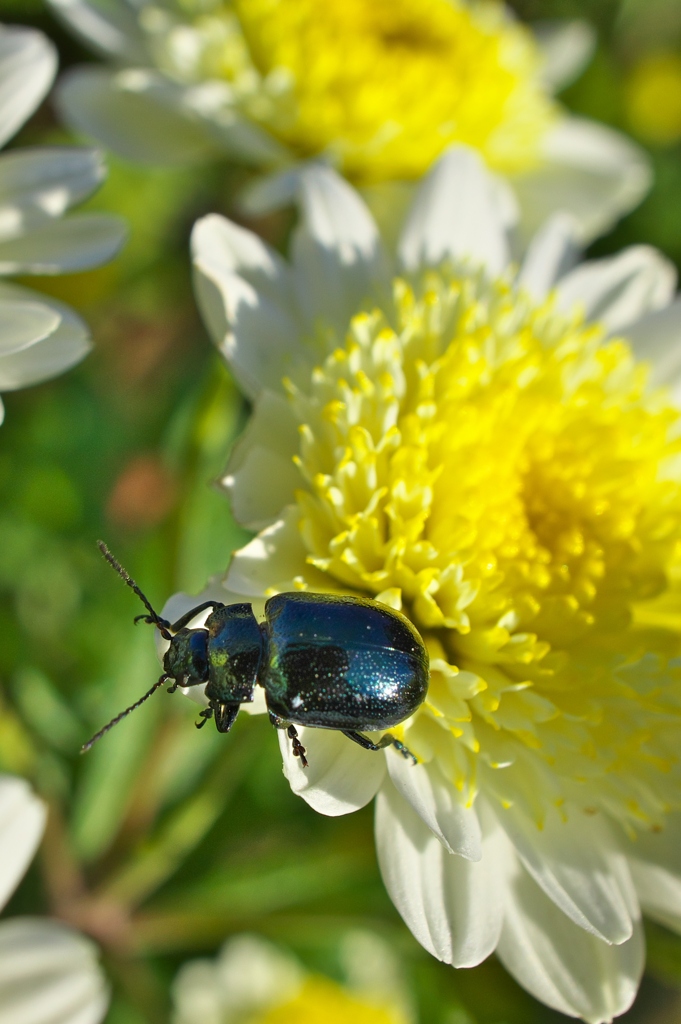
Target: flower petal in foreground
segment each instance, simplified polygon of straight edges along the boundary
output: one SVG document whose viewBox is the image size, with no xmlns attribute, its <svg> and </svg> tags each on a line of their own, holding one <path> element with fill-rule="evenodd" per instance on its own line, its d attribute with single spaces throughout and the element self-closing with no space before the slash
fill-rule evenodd
<svg viewBox="0 0 681 1024">
<path fill-rule="evenodd" d="M 233 557 L 224 585 L 244 601 L 296 589 L 370 596 L 407 612 L 428 645 L 432 673 L 427 700 L 415 715 L 393 731 L 419 759 L 413 767 L 392 750 L 370 755 L 334 734 L 304 730 L 311 763 L 307 774 L 285 750 L 285 771 L 295 791 L 322 813 L 339 814 L 361 806 L 377 791 L 376 838 L 381 870 L 392 899 L 416 937 L 436 957 L 458 966 L 473 966 L 495 950 L 521 985 L 559 1011 L 599 1024 L 628 1009 L 645 963 L 640 911 L 681 931 L 681 857 L 677 840 L 681 807 L 681 614 L 678 555 L 681 526 L 679 427 L 681 312 L 672 265 L 647 246 L 577 266 L 580 231 L 566 215 L 553 216 L 536 235 L 519 267 L 507 265 L 509 214 L 476 153 L 459 146 L 445 154 L 419 189 L 394 256 L 386 253 L 358 196 L 329 168 L 308 166 L 291 185 L 301 210 L 288 265 L 251 234 L 215 216 L 198 222 L 193 241 L 198 296 L 215 341 L 254 402 L 253 418 L 233 454 L 223 481 L 238 517 L 261 533 Z M 271 333 L 274 303 L 287 338 Z M 281 466 L 275 483 L 262 470 Z"/>
<path fill-rule="evenodd" d="M 8 776 L 0 776 L 0 907 L 4 906 L 24 874 L 35 853 L 44 829 L 46 814 L 44 804 L 34 796 L 28 784 L 23 780 Z"/>
<path fill-rule="evenodd" d="M 99 965 L 97 951 L 94 943 L 58 922 L 36 918 L 15 918 L 0 923 L 0 1024 L 79 1024 L 99 1024 L 107 1011 L 109 1000 L 108 989 Z"/>
<path fill-rule="evenodd" d="M 109 1000 L 108 986 L 98 961 L 97 949 L 91 941 L 59 922 L 41 918 L 24 917 L 0 921 L 0 1024 L 99 1024 L 106 1012 Z M 47 810 L 24 780 L 4 775 L 0 777 L 0 908 L 6 903 L 30 864 L 43 833 Z"/>
</svg>

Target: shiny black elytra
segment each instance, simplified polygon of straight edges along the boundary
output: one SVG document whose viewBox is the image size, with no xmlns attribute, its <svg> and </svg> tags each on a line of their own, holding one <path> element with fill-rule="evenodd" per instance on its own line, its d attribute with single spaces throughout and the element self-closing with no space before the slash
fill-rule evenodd
<svg viewBox="0 0 681 1024">
<path fill-rule="evenodd" d="M 169 680 L 169 693 L 182 686 L 204 685 L 209 705 L 200 715 L 199 729 L 212 717 L 219 732 L 230 732 L 242 704 L 253 702 L 256 683 L 264 688 L 270 722 L 279 729 L 286 729 L 295 755 L 308 764 L 295 724 L 339 731 L 367 750 L 378 750 L 392 744 L 405 756 L 417 761 L 408 749 L 388 732 L 376 744 L 361 732 L 387 730 L 410 717 L 426 697 L 429 674 L 428 656 L 420 635 L 405 616 L 369 599 L 299 592 L 277 594 L 265 603 L 265 621 L 259 625 L 249 604 L 225 605 L 216 601 L 203 602 L 172 623 L 159 617 L 142 592 L 102 542 L 98 544 L 105 558 L 142 600 L 149 613 L 135 618 L 156 626 L 170 645 L 163 659 L 163 675 L 141 699 L 114 718 L 83 747 L 84 751 Z M 212 608 L 203 627 L 191 628 L 187 625 L 199 612 Z"/>
</svg>

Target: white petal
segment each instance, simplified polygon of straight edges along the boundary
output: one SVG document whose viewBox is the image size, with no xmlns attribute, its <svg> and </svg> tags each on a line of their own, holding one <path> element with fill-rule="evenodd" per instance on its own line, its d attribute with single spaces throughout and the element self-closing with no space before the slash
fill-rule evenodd
<svg viewBox="0 0 681 1024">
<path fill-rule="evenodd" d="M 194 120 L 203 123 L 208 134 L 226 155 L 257 167 L 276 167 L 291 161 L 292 155 L 290 151 L 263 128 L 247 117 L 242 116 L 234 104 L 234 92 L 229 82 L 210 79 L 184 88 L 181 93 L 168 93 L 168 98 Z"/>
<path fill-rule="evenodd" d="M 548 21 L 536 22 L 531 26 L 542 53 L 543 63 L 541 78 L 545 86 L 551 91 L 561 90 L 578 78 L 591 59 L 597 42 L 595 30 L 588 22 L 580 20 L 570 21 Z"/>
<path fill-rule="evenodd" d="M 307 553 L 299 531 L 299 511 L 297 507 L 289 507 L 284 513 L 281 519 L 263 531 L 248 544 L 234 554 L 225 581 L 226 586 L 233 592 L 261 596 L 270 591 L 286 591 L 294 589 L 294 579 L 305 571 Z"/>
<path fill-rule="evenodd" d="M 264 387 L 280 391 L 283 377 L 292 371 L 297 361 L 302 326 L 297 318 L 291 270 L 283 260 L 254 234 L 217 215 L 210 215 L 197 222 L 192 233 L 192 248 L 195 271 L 195 291 L 205 322 L 216 344 L 232 367 L 241 387 L 253 398 Z"/>
<path fill-rule="evenodd" d="M 0 275 L 23 273 L 48 274 L 86 270 L 110 261 L 124 243 L 127 235 L 127 227 L 124 219 L 106 214 L 75 214 L 63 220 L 50 221 L 23 235 L 0 242 Z"/>
<path fill-rule="evenodd" d="M 633 884 L 624 854 L 618 847 L 606 822 L 599 817 L 589 818 L 576 808 L 571 808 L 565 822 L 555 810 L 549 811 L 541 829 L 514 807 L 497 811 L 497 819 L 509 837 L 526 869 L 551 900 L 578 926 L 609 943 L 620 944 L 630 937 L 640 914 Z"/>
<path fill-rule="evenodd" d="M 619 331 L 634 323 L 647 313 L 666 307 L 672 300 L 676 284 L 676 271 L 672 263 L 654 248 L 642 245 L 629 247 L 615 256 L 583 263 L 565 276 L 559 283 L 557 289 L 559 307 L 567 311 L 576 305 L 583 308 L 587 320 L 603 322 L 611 332 Z"/>
<path fill-rule="evenodd" d="M 251 530 L 259 530 L 269 525 L 279 517 L 285 505 L 293 501 L 296 486 L 300 486 L 300 475 L 290 456 L 283 458 L 269 448 L 252 444 L 246 452 L 242 446 L 242 461 L 238 470 L 234 469 L 224 480 L 225 487 L 232 494 L 231 503 L 232 511 L 237 522 Z"/>
<path fill-rule="evenodd" d="M 57 55 L 54 46 L 42 33 L 31 29 L 0 26 L 0 146 L 4 145 L 17 131 L 38 106 L 48 91 L 57 69 Z"/>
<path fill-rule="evenodd" d="M 54 12 L 83 40 L 106 54 L 124 57 L 129 63 L 144 59 L 145 50 L 143 37 L 133 10 L 122 0 L 47 0 Z"/>
<path fill-rule="evenodd" d="M 260 395 L 244 432 L 234 448 L 222 483 L 229 495 L 233 514 L 238 522 L 252 530 L 259 530 L 269 525 L 279 517 L 284 507 L 294 501 L 295 491 L 301 484 L 300 473 L 292 460 L 299 447 L 298 426 L 289 404 L 282 395 L 266 390 Z"/>
<path fill-rule="evenodd" d="M 31 290 L 14 285 L 0 283 L 0 308 L 7 302 L 39 303 L 58 318 L 56 328 L 43 339 L 14 353 L 0 358 L 0 391 L 14 390 L 32 385 L 51 378 L 67 370 L 85 357 L 91 348 L 89 331 L 85 323 L 69 308 L 56 300 L 44 298 Z"/>
<path fill-rule="evenodd" d="M 5 357 L 13 355 L 44 339 L 56 329 L 61 319 L 57 311 L 41 302 L 5 301 L 0 303 L 0 381 L 2 377 L 2 361 Z"/>
<path fill-rule="evenodd" d="M 620 133 L 591 121 L 566 116 L 547 135 L 544 142 L 543 162 L 536 170 L 515 176 L 512 180 L 521 209 L 521 230 L 526 244 L 550 215 L 558 210 L 572 214 L 580 227 L 580 242 L 586 243 L 605 231 L 620 217 L 638 204 L 650 187 L 652 178 L 649 162 L 644 152 Z"/>
<path fill-rule="evenodd" d="M 480 824 L 474 808 L 464 806 L 456 800 L 453 788 L 441 775 L 436 765 L 413 764 L 392 748 L 386 752 L 389 773 L 395 787 L 449 852 L 473 861 L 479 861 L 482 856 Z"/>
<path fill-rule="evenodd" d="M 660 865 L 630 858 L 630 868 L 635 887 L 643 910 L 646 915 L 676 932 L 681 932 L 681 873 L 675 874 Z"/>
<path fill-rule="evenodd" d="M 681 816 L 677 813 L 668 816 L 664 829 L 660 833 L 642 832 L 628 846 L 628 857 L 635 885 L 644 913 L 677 932 L 681 932 Z"/>
<path fill-rule="evenodd" d="M 520 984 L 539 1000 L 569 1016 L 582 1017 L 591 1024 L 609 1021 L 629 1008 L 635 997 L 644 966 L 645 950 L 641 925 L 637 922 L 631 939 L 620 945 L 609 945 L 578 927 L 549 899 L 519 865 L 515 875 L 508 883 L 504 924 L 496 955 Z"/>
<path fill-rule="evenodd" d="M 681 405 L 681 298 L 678 298 L 665 309 L 647 315 L 626 329 L 626 335 L 637 357 L 650 363 L 652 368 L 651 381 L 652 385 L 664 385 L 669 389 L 677 405 Z"/>
<path fill-rule="evenodd" d="M 189 961 L 181 966 L 171 986 L 172 1010 L 170 1018 L 171 1024 L 225 1024 L 226 1017 L 222 1003 L 222 993 L 218 981 L 216 966 L 212 960 L 203 958 Z"/>
<path fill-rule="evenodd" d="M 60 923 L 42 918 L 17 918 L 0 923 L 0 1024 L 99 1024 L 106 1012 L 109 1000 L 107 984 L 98 962 L 96 948 L 92 942 Z"/>
<path fill-rule="evenodd" d="M 356 191 L 332 169 L 322 165 L 308 165 L 298 171 L 298 200 L 301 210 L 301 220 L 293 235 L 292 253 L 299 306 L 311 326 L 321 323 L 333 326 L 343 338 L 350 319 L 367 300 L 381 293 L 387 286 L 387 269 L 378 230 L 365 204 Z"/>
<path fill-rule="evenodd" d="M 573 217 L 567 214 L 555 213 L 547 221 L 533 238 L 525 255 L 518 279 L 519 286 L 527 290 L 537 302 L 542 302 L 558 279 L 570 270 L 577 260 L 579 250 L 577 245 L 578 229 Z"/>
<path fill-rule="evenodd" d="M 438 160 L 419 187 L 402 232 L 398 253 L 401 264 L 410 272 L 426 265 L 435 265 L 447 258 L 472 261 L 487 268 L 492 276 L 501 273 L 508 263 L 509 253 L 503 217 L 499 202 L 499 190 L 476 152 L 462 145 L 450 149 Z"/>
<path fill-rule="evenodd" d="M 86 66 L 70 70 L 61 80 L 56 92 L 57 105 L 64 120 L 75 130 L 96 139 L 109 148 L 130 160 L 157 165 L 194 163 L 215 154 L 216 145 L 204 123 L 197 117 L 183 111 L 183 89 L 154 73 L 144 70 L 109 71 L 103 68 Z"/>
<path fill-rule="evenodd" d="M 304 799 L 313 809 L 327 816 L 338 816 L 350 813 L 366 805 L 374 798 L 386 774 L 385 756 L 380 752 L 365 750 L 338 731 L 296 726 L 300 740 L 307 752 L 308 768 L 303 768 L 299 758 L 292 756 L 291 742 L 284 730 L 277 730 L 283 758 L 283 769 L 293 792 Z"/>
<path fill-rule="evenodd" d="M 259 217 L 273 212 L 295 203 L 300 189 L 300 175 L 303 165 L 299 163 L 284 170 L 279 170 L 259 176 L 245 186 L 239 194 L 238 201 L 239 207 L 244 213 Z"/>
<path fill-rule="evenodd" d="M 264 242 L 254 233 L 217 214 L 209 214 L 196 222 L 192 232 L 191 249 L 194 260 L 207 263 L 217 272 L 238 273 L 255 286 L 271 290 L 283 298 L 293 287 L 292 273 L 288 265 L 277 252 Z"/>
<path fill-rule="evenodd" d="M 6 903 L 32 860 L 43 833 L 46 816 L 46 809 L 42 802 L 35 796 L 28 783 L 24 780 L 2 774 L 0 778 L 0 908 Z"/>
<path fill-rule="evenodd" d="M 376 840 L 379 863 L 384 883 L 395 906 L 418 941 L 437 958 L 458 967 L 474 966 L 486 958 L 496 947 L 502 924 L 502 889 L 505 872 L 505 858 L 514 856 L 500 830 L 492 828 L 484 835 L 481 861 L 475 862 L 447 852 L 442 844 L 387 779 L 376 799 Z"/>
<path fill-rule="evenodd" d="M 0 156 L 0 238 L 19 234 L 29 225 L 62 215 L 68 207 L 85 198 L 96 189 L 105 177 L 106 171 L 101 154 L 90 149 L 50 147 L 19 150 Z"/>
</svg>

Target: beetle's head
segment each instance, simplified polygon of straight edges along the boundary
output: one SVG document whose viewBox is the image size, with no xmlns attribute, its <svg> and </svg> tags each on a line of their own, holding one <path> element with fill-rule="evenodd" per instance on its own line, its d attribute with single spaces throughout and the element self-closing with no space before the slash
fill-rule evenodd
<svg viewBox="0 0 681 1024">
<path fill-rule="evenodd" d="M 191 686 L 208 681 L 208 653 L 207 649 L 208 633 L 204 628 L 190 629 L 185 627 L 179 630 L 172 638 L 163 660 L 165 674 L 181 686 Z"/>
</svg>

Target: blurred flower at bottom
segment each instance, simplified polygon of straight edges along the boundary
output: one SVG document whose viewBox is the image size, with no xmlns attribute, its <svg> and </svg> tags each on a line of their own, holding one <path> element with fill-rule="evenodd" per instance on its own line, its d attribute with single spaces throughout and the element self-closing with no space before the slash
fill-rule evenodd
<svg viewBox="0 0 681 1024">
<path fill-rule="evenodd" d="M 100 1024 L 108 1005 L 108 993 L 105 979 L 97 960 L 97 950 L 93 943 L 70 928 L 56 921 L 37 917 L 18 917 L 0 922 L 0 1024 L 47 1022 L 51 1024 Z M 0 906 L 4 905 L 21 879 L 34 855 L 45 826 L 45 808 L 24 780 L 4 775 L 0 779 Z"/>
<path fill-rule="evenodd" d="M 400 976 L 400 964 L 388 945 L 373 933 L 357 930 L 345 934 L 338 952 L 343 984 L 325 975 L 308 972 L 292 954 L 255 935 L 242 934 L 227 941 L 214 961 L 205 959 L 191 961 L 182 967 L 173 986 L 174 1011 L 171 1024 L 324 1024 L 340 1024 L 350 1019 L 359 1024 L 412 1024 L 414 1019 L 409 998 Z"/>
</svg>

